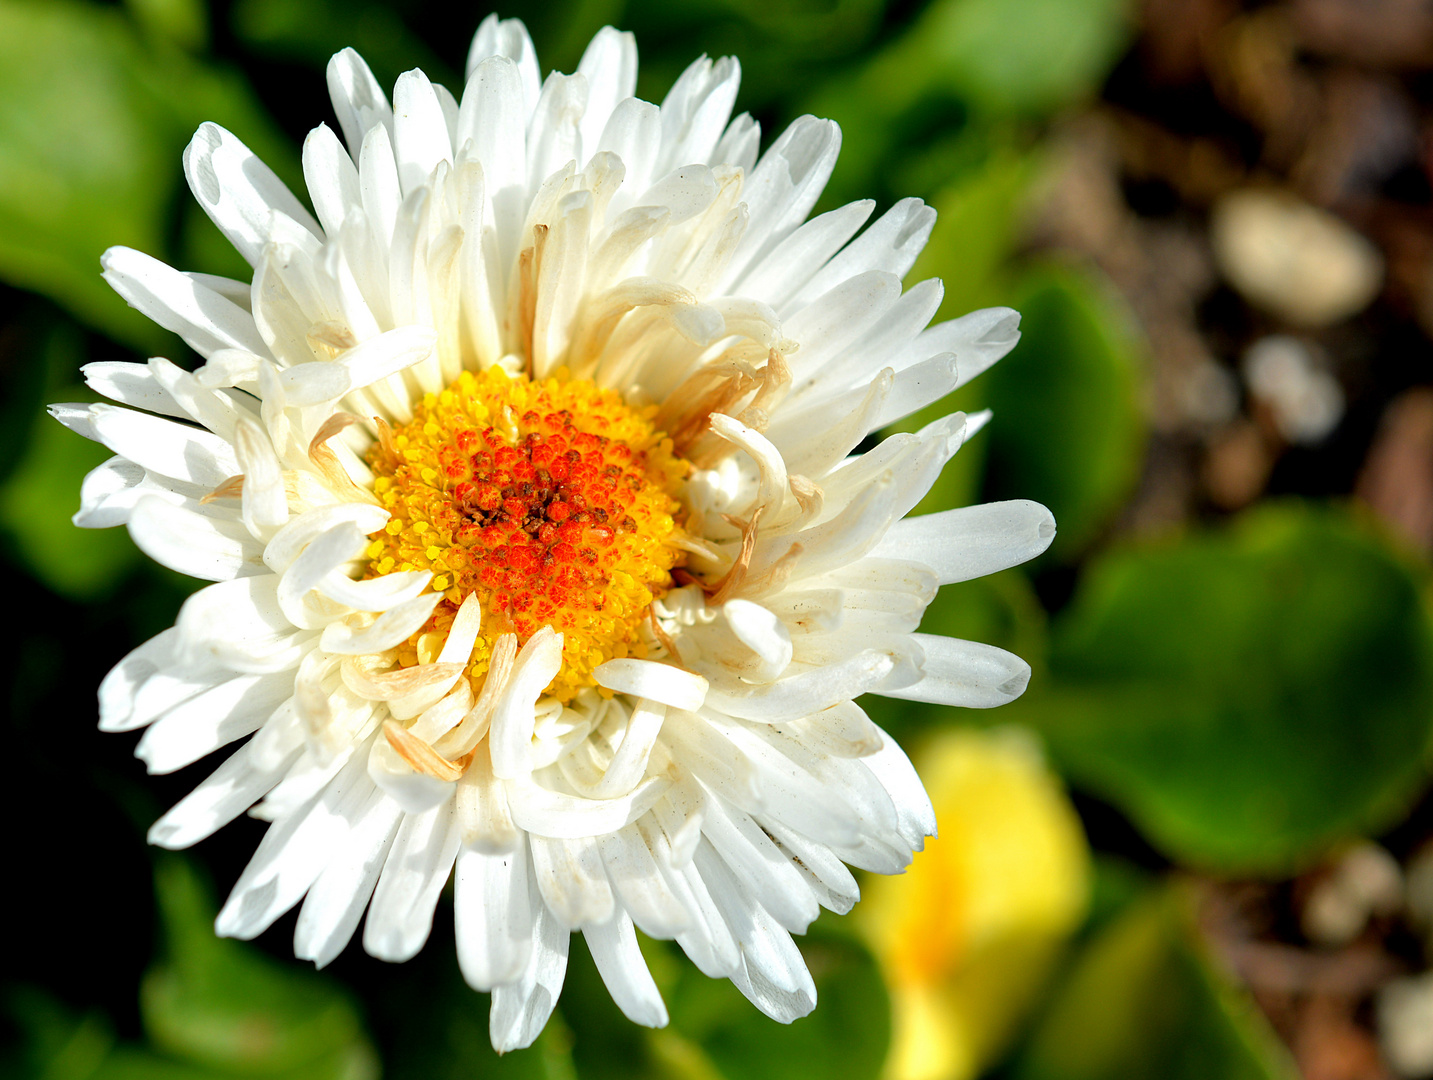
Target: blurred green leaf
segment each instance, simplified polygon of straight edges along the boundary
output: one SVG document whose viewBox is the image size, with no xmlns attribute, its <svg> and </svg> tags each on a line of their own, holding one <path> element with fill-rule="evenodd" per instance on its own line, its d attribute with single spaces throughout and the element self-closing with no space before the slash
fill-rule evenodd
<svg viewBox="0 0 1433 1080">
<path fill-rule="evenodd" d="M 1068 777 L 1120 806 L 1155 843 L 1180 861 L 1234 873 L 1284 871 L 1307 862 L 1338 840 L 1389 823 L 1423 783 L 1433 715 L 1433 638 L 1416 579 L 1382 542 L 1345 513 L 1288 503 L 1249 514 L 1230 530 L 1103 556 L 1090 567 L 1075 599 L 1052 627 L 1051 683 L 1005 711 L 1040 728 Z"/>
<path fill-rule="evenodd" d="M 888 996 L 876 961 L 864 945 L 845 929 L 831 930 L 829 918 L 816 924 L 807 936 L 797 939 L 817 987 L 818 1007 L 808 1016 L 789 1025 L 779 1025 L 758 1012 L 728 981 L 709 979 L 683 960 L 676 985 L 667 993 L 672 1032 L 701 1049 L 703 1058 L 727 1080 L 862 1080 L 879 1076 L 891 1035 Z M 670 1050 L 664 1056 L 671 1061 L 676 1055 Z"/>
<path fill-rule="evenodd" d="M 1142 376 L 1137 346 L 1124 314 L 1101 282 L 1075 270 L 1044 266 L 1030 272 L 1016 292 L 1013 305 L 1021 314 L 1022 339 L 1013 352 L 982 377 L 976 388 L 995 416 L 988 430 L 977 437 L 990 439 L 985 495 L 989 499 L 1026 498 L 1042 502 L 1053 511 L 1059 530 L 1048 557 L 1066 561 L 1081 553 L 1120 508 L 1139 476 L 1146 428 L 1140 400 Z"/>
<path fill-rule="evenodd" d="M 833 932 L 820 922 L 808 936 L 796 938 L 817 986 L 819 1005 L 812 1014 L 789 1025 L 780 1025 L 761 1014 L 728 980 L 714 980 L 700 973 L 672 944 L 643 939 L 645 956 L 669 1009 L 670 1026 L 657 1031 L 637 1027 L 623 1017 L 606 990 L 585 946 L 575 937 L 560 1009 L 571 1029 L 573 1061 L 582 1080 L 632 1080 L 666 1078 L 673 1080 L 785 1080 L 796 1075 L 806 1080 L 873 1080 L 879 1074 L 889 1040 L 889 1005 L 876 962 L 863 944 L 842 929 Z"/>
<path fill-rule="evenodd" d="M 144 1048 L 129 1044 L 116 1044 L 113 1029 L 98 1011 L 79 1016 L 42 990 L 27 986 L 9 987 L 4 995 L 3 1015 L 19 1036 L 0 1058 L 0 1074 L 11 1080 L 223 1080 L 227 1074 L 162 1058 Z"/>
<path fill-rule="evenodd" d="M 135 20 L 143 30 L 159 39 L 169 42 L 189 52 L 200 52 L 207 46 L 209 37 L 208 14 L 203 0 L 125 0 Z"/>
<path fill-rule="evenodd" d="M 912 49 L 925 49 L 932 65 L 951 86 L 980 108 L 995 113 L 1036 114 L 1054 111 L 1092 94 L 1125 46 L 1132 29 L 1128 0 L 935 0 L 911 33 Z"/>
<path fill-rule="evenodd" d="M 138 561 L 139 552 L 123 529 L 78 529 L 70 519 L 79 506 L 80 486 L 86 474 L 113 455 L 106 448 L 64 428 L 43 410 L 43 401 L 92 401 L 95 395 L 85 387 L 69 385 L 83 359 L 83 337 L 75 326 L 61 322 L 42 327 L 24 343 L 35 352 L 18 360 L 27 370 L 10 384 L 10 393 L 24 402 L 20 408 L 6 409 L 8 421 L 25 435 L 15 449 L 18 459 L 0 483 L 0 528 L 10 535 L 15 552 L 39 581 L 56 593 L 76 599 L 96 599 L 110 593 Z"/>
<path fill-rule="evenodd" d="M 203 64 L 173 47 L 174 37 L 197 32 L 183 29 L 185 6 L 176 0 L 147 0 L 140 6 L 149 27 L 168 27 L 145 44 L 121 9 L 67 0 L 0 0 L 0 91 L 8 105 L 0 114 L 0 278 L 54 298 L 86 322 L 142 350 L 172 347 L 176 340 L 118 300 L 99 276 L 99 256 L 108 247 L 120 243 L 163 257 L 168 256 L 169 215 L 183 184 L 179 154 L 201 120 L 212 119 L 237 132 L 283 176 L 298 175 L 296 156 L 268 119 L 241 75 Z M 223 273 L 235 268 L 232 255 L 222 265 L 191 268 Z"/>
<path fill-rule="evenodd" d="M 1011 1072 L 1015 1080 L 1295 1080 L 1296 1073 L 1280 1043 L 1252 1002 L 1224 978 L 1209 961 L 1193 927 L 1189 896 L 1179 887 L 1162 888 L 1134 904 L 1087 947 L 1074 966 Z"/>
<path fill-rule="evenodd" d="M 456 93 L 461 89 L 450 69 L 406 25 L 395 5 L 369 0 L 309 0 L 303 4 L 287 0 L 238 0 L 232 11 L 231 22 L 236 35 L 253 49 L 322 71 L 333 54 L 348 46 L 360 52 L 383 86 L 390 89 L 400 73 L 419 66 L 433 81 L 444 83 Z M 449 32 L 461 35 L 472 34 L 482 13 L 476 10 L 470 17 L 454 21 Z"/>
<path fill-rule="evenodd" d="M 0 1075 L 19 1080 L 80 1080 L 92 1076 L 114 1046 L 114 1033 L 105 1019 L 98 1012 L 80 1016 L 73 1013 L 59 1001 L 37 987 L 12 984 L 0 996 L 0 1013 L 14 1034 L 0 1053 Z"/>
<path fill-rule="evenodd" d="M 78 529 L 70 519 L 78 508 L 80 484 L 86 474 L 113 455 L 104 447 L 74 434 L 43 413 L 37 415 L 24 458 L 0 489 L 0 525 L 12 535 L 21 558 L 40 581 L 54 592 L 76 599 L 92 599 L 109 594 L 138 561 L 139 552 L 123 529 Z M 84 394 L 77 389 L 68 399 Z"/>
<path fill-rule="evenodd" d="M 129 1045 L 117 1047 L 86 1080 L 224 1080 L 230 1074 L 196 1065 L 178 1062 L 160 1057 L 145 1049 Z M 77 1076 L 65 1080 L 80 1080 Z"/>
<path fill-rule="evenodd" d="M 1151 873 L 1120 856 L 1098 851 L 1092 853 L 1092 868 L 1090 902 L 1084 925 L 1081 929 L 1081 936 L 1087 938 L 1101 931 L 1149 889 L 1154 877 Z"/>
<path fill-rule="evenodd" d="M 914 193 L 930 198 L 970 160 L 969 147 L 994 132 L 1003 138 L 1029 128 L 1031 122 L 1092 97 L 1130 38 L 1129 0 L 934 0 L 908 26 L 860 66 L 831 73 L 807 95 L 806 110 L 836 120 L 844 129 L 843 154 L 822 207 L 870 195 L 893 198 Z"/>
<path fill-rule="evenodd" d="M 1006 294 L 1021 315 L 1021 340 L 1012 352 L 977 380 L 889 429 L 913 431 L 957 408 L 970 412 L 991 407 L 995 418 L 953 458 L 914 512 L 920 514 L 979 501 L 1022 498 L 1040 501 L 1053 511 L 1059 530 L 1047 559 L 1071 561 L 1083 552 L 1123 504 L 1138 477 L 1144 450 L 1145 423 L 1140 402 L 1142 376 L 1138 347 L 1123 311 L 1099 280 L 1068 268 L 1044 265 L 1031 270 Z M 928 273 L 953 269 L 958 288 L 969 287 L 975 304 L 996 300 L 995 290 L 985 294 L 978 282 L 1000 278 L 993 264 L 961 280 L 958 234 L 951 231 L 937 254 L 917 267 Z M 975 199 L 969 209 L 977 220 L 985 199 Z"/>
<path fill-rule="evenodd" d="M 332 982 L 312 972 L 273 961 L 248 945 L 214 936 L 213 907 L 193 871 L 180 858 L 164 858 L 156 867 L 156 892 L 165 932 L 167 959 L 148 971 L 141 987 L 141 1014 L 153 1045 L 178 1059 L 228 1074 L 312 1080 L 359 1080 L 376 1076 L 378 1066 L 353 1003 Z"/>
<path fill-rule="evenodd" d="M 1010 292 L 1008 263 L 1020 238 L 1021 214 L 1031 183 L 1039 171 L 1040 154 L 1004 146 L 991 146 L 981 140 L 982 159 L 944 187 L 931 200 L 939 216 L 929 242 L 908 277 L 913 282 L 937 276 L 946 287 L 940 317 L 954 317 L 998 302 Z"/>
<path fill-rule="evenodd" d="M 371 986 L 366 998 L 372 1031 L 383 1055 L 383 1080 L 575 1080 L 571 1057 L 572 1038 L 560 1012 L 556 1012 L 531 1048 L 500 1055 L 492 1049 L 489 1031 L 489 995 L 474 992 L 465 982 L 458 968 L 452 932 L 453 919 L 449 910 L 435 921 L 432 938 L 417 957 L 401 965 L 386 966 Z M 372 967 L 372 961 L 365 959 L 339 959 L 338 966 L 355 963 Z M 560 1007 L 574 999 L 565 988 Z"/>
</svg>

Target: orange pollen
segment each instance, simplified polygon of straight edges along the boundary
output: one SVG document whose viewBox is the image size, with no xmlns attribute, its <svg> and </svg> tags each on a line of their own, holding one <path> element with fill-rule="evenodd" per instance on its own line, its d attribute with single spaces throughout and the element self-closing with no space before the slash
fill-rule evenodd
<svg viewBox="0 0 1433 1080">
<path fill-rule="evenodd" d="M 546 692 L 564 702 L 593 683 L 592 669 L 609 659 L 646 654 L 643 624 L 652 603 L 672 586 L 670 571 L 681 562 L 678 491 L 690 467 L 673 453 L 671 440 L 652 427 L 654 409 L 633 410 L 613 391 L 560 374 L 538 383 L 493 366 L 481 373 L 464 372 L 446 391 L 427 395 L 414 411 L 414 418 L 368 452 L 376 496 L 393 517 L 369 545 L 367 577 L 408 570 L 432 570 L 432 588 L 444 596 L 427 624 L 398 650 L 401 666 L 431 662 L 443 645 L 460 603 L 476 592 L 483 611 L 482 627 L 468 667 L 475 691 L 481 687 L 493 645 L 503 633 L 516 632 L 520 645 L 545 625 L 564 634 L 563 667 Z"/>
</svg>

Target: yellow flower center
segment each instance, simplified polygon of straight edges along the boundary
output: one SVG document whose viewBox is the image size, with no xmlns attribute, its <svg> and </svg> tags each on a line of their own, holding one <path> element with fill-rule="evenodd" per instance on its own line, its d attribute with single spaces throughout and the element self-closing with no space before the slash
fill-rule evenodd
<svg viewBox="0 0 1433 1080">
<path fill-rule="evenodd" d="M 564 634 L 563 667 L 546 692 L 564 702 L 593 683 L 592 669 L 612 658 L 646 655 L 643 625 L 652 602 L 671 587 L 670 571 L 681 560 L 678 490 L 689 468 L 650 421 L 655 409 L 633 410 L 613 391 L 565 375 L 536 383 L 493 366 L 481 373 L 465 372 L 442 393 L 427 395 L 414 411 L 414 419 L 375 445 L 368 455 L 377 498 L 393 516 L 368 549 L 368 576 L 422 569 L 433 571 L 432 588 L 444 595 L 429 622 L 398 651 L 401 666 L 431 662 L 441 649 L 461 602 L 476 592 L 484 615 L 467 674 L 479 690 L 494 642 L 504 633 L 515 632 L 520 645 L 545 625 Z"/>
</svg>

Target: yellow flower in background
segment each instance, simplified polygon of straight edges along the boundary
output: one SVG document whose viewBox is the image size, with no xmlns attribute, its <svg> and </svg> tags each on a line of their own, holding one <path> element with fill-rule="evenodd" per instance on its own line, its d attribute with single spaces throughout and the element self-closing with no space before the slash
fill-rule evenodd
<svg viewBox="0 0 1433 1080">
<path fill-rule="evenodd" d="M 901 878 L 868 879 L 862 924 L 884 969 L 892 997 L 893 1031 L 886 1071 L 887 1080 L 962 1080 L 975 1075 L 1000 1052 L 1040 989 L 1063 942 L 1083 918 L 1089 896 L 1090 856 L 1078 817 L 1029 735 L 1010 731 L 953 731 L 928 744 L 916 759 L 934 805 L 940 830 Z"/>
</svg>

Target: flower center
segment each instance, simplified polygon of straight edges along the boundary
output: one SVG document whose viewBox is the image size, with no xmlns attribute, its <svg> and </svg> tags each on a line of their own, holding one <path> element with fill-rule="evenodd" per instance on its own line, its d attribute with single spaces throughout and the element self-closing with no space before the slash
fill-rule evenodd
<svg viewBox="0 0 1433 1080">
<path fill-rule="evenodd" d="M 480 374 L 465 372 L 442 393 L 426 395 L 412 418 L 369 452 L 376 497 L 393 516 L 368 549 L 368 576 L 426 568 L 434 573 L 432 588 L 444 595 L 427 624 L 398 650 L 403 667 L 436 659 L 463 599 L 476 592 L 484 615 L 468 671 L 476 692 L 485 676 L 492 647 L 502 633 L 514 632 L 521 644 L 545 625 L 564 634 L 563 667 L 546 692 L 564 702 L 593 683 L 592 669 L 611 658 L 645 655 L 651 635 L 642 628 L 651 604 L 671 587 L 670 570 L 681 561 L 678 491 L 689 468 L 649 419 L 656 409 L 633 410 L 617 394 L 585 380 L 548 379 L 537 383 L 492 366 Z"/>
</svg>

